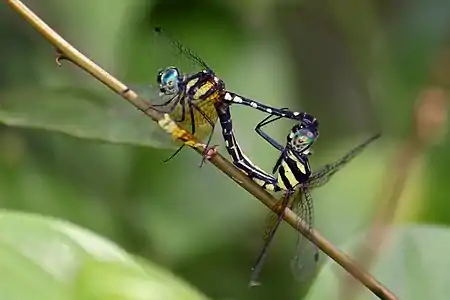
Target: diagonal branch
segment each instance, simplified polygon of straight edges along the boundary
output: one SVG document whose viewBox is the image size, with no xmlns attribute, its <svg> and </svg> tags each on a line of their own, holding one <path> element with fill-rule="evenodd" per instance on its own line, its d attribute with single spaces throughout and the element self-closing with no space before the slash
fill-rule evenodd
<svg viewBox="0 0 450 300">
<path fill-rule="evenodd" d="M 170 134 L 191 147 L 201 155 L 205 151 L 204 145 L 197 140 L 187 131 L 176 124 L 168 115 L 164 115 L 149 107 L 148 103 L 142 99 L 134 92 L 121 82 L 109 74 L 77 50 L 60 36 L 20 1 L 16 0 L 7 0 L 8 5 L 20 15 L 57 49 L 58 53 L 57 63 L 64 59 L 70 61 L 94 77 L 144 113 L 158 123 L 165 130 Z M 286 209 L 283 217 L 285 221 L 316 245 L 327 255 L 334 260 L 371 291 L 380 299 L 394 300 L 398 298 L 372 276 L 358 267 L 358 265 L 326 239 L 316 230 L 311 230 L 308 225 L 289 209 Z M 276 212 L 275 204 L 276 200 L 268 193 L 249 178 L 221 155 L 217 154 L 210 159 L 211 163 L 251 194 L 271 210 Z"/>
</svg>

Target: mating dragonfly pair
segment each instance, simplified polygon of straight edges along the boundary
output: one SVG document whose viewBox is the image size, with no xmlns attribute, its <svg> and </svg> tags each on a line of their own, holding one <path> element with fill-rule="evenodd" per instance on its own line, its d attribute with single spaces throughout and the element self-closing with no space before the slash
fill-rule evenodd
<svg viewBox="0 0 450 300">
<path fill-rule="evenodd" d="M 214 147 L 209 148 L 216 122 L 220 121 L 227 151 L 238 168 L 266 190 L 284 194 L 276 204 L 278 215 L 270 213 L 264 233 L 264 245 L 252 270 L 251 285 L 256 285 L 270 244 L 281 222 L 284 210 L 287 206 L 292 210 L 312 229 L 313 223 L 313 204 L 310 190 L 322 186 L 343 166 L 381 135 L 377 134 L 353 149 L 334 163 L 326 165 L 316 172 L 312 172 L 309 162 L 310 149 L 319 136 L 319 124 L 316 118 L 305 112 L 297 112 L 284 108 L 271 107 L 226 90 L 224 82 L 216 76 L 213 70 L 195 53 L 167 34 L 160 28 L 155 28 L 155 38 L 168 45 L 173 53 L 188 60 L 198 67 L 198 72 L 187 73 L 176 67 L 164 65 L 157 75 L 157 88 L 151 86 L 139 87 L 137 92 L 144 91 L 148 101 L 153 104 L 151 108 L 167 114 L 197 138 L 206 142 L 206 148 L 209 156 Z M 239 146 L 234 133 L 230 109 L 233 104 L 243 105 L 269 114 L 255 128 L 256 132 L 280 153 L 271 173 L 266 172 L 252 163 Z M 292 261 L 292 269 L 295 277 L 302 281 L 314 275 L 318 259 L 318 248 L 299 234 L 296 254 Z M 287 136 L 285 143 L 280 143 L 263 131 L 263 127 L 282 118 L 292 119 L 296 122 Z M 184 147 L 181 146 L 167 161 L 176 155 Z"/>
</svg>

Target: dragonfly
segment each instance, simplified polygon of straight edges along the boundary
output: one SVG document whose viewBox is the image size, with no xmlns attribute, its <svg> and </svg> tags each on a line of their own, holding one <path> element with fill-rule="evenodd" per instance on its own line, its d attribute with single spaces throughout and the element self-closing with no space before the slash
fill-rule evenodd
<svg viewBox="0 0 450 300">
<path fill-rule="evenodd" d="M 319 136 L 319 122 L 315 117 L 305 112 L 300 113 L 298 123 L 294 125 L 287 136 L 284 145 L 278 142 L 264 131 L 263 127 L 281 118 L 270 115 L 257 124 L 255 131 L 272 146 L 281 152 L 274 166 L 271 174 L 265 172 L 251 162 L 245 155 L 239 145 L 234 134 L 232 123 L 225 109 L 219 115 L 223 128 L 223 137 L 226 141 L 227 151 L 233 160 L 234 164 L 243 172 L 266 190 L 274 192 L 283 192 L 283 196 L 278 201 L 275 206 L 276 214 L 270 213 L 267 219 L 264 232 L 263 246 L 252 268 L 250 286 L 259 285 L 258 279 L 266 258 L 270 246 L 283 217 L 284 210 L 288 207 L 305 222 L 308 230 L 313 230 L 313 202 L 310 190 L 320 187 L 327 183 L 335 173 L 364 150 L 370 144 L 382 135 L 376 134 L 351 150 L 333 163 L 327 164 L 315 172 L 312 171 L 309 162 L 309 157 L 312 153 L 311 148 Z M 317 246 L 305 240 L 302 234 L 298 234 L 296 254 L 291 261 L 291 268 L 295 278 L 301 282 L 311 278 L 315 273 L 319 257 Z M 286 107 L 280 110 L 288 110 Z"/>
<path fill-rule="evenodd" d="M 301 113 L 288 110 L 283 110 L 263 104 L 227 90 L 224 81 L 217 77 L 214 71 L 194 52 L 169 35 L 160 27 L 154 27 L 155 39 L 168 47 L 168 51 L 176 58 L 173 62 L 182 60 L 187 61 L 190 67 L 194 67 L 194 71 L 190 72 L 182 71 L 179 67 L 172 65 L 165 65 L 157 71 L 157 87 L 150 85 L 130 85 L 149 102 L 149 109 L 155 109 L 163 113 L 167 113 L 171 118 L 201 141 L 207 140 L 205 153 L 214 154 L 217 146 L 209 147 L 218 117 L 218 109 L 227 118 L 232 118 L 228 107 L 233 104 L 237 104 L 253 108 L 274 116 L 297 120 Z M 165 162 L 169 161 L 183 149 L 183 143 Z M 200 167 L 208 156 L 204 155 Z"/>
</svg>

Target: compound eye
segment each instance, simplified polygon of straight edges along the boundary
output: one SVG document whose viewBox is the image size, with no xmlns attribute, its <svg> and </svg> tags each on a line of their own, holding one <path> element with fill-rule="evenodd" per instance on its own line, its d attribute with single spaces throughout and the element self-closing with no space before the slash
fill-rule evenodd
<svg viewBox="0 0 450 300">
<path fill-rule="evenodd" d="M 316 135 L 310 130 L 302 128 L 302 129 L 298 130 L 292 140 L 292 145 L 295 150 L 300 151 L 301 151 L 307 148 L 312 144 L 313 144 L 316 139 Z"/>
<path fill-rule="evenodd" d="M 159 72 L 158 75 L 157 80 L 159 84 L 161 91 L 167 94 L 174 93 L 175 93 L 178 87 L 178 84 L 180 80 L 179 77 L 180 73 L 178 69 L 174 67 L 169 67 Z"/>
</svg>

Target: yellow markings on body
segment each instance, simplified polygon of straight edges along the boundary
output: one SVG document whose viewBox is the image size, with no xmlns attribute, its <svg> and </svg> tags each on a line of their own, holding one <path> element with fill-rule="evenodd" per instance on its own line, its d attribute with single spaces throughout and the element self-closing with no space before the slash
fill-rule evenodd
<svg viewBox="0 0 450 300">
<path fill-rule="evenodd" d="M 170 114 L 164 114 L 164 118 L 158 121 L 158 125 L 165 131 L 171 135 L 173 139 L 179 139 L 181 140 L 187 145 L 195 148 L 204 147 L 205 145 L 201 143 L 198 143 L 192 140 L 191 137 L 190 133 L 180 127 L 173 121 L 169 115 Z"/>
<path fill-rule="evenodd" d="M 191 80 L 186 84 L 186 89 L 189 90 L 192 86 L 198 82 L 199 78 L 195 78 Z"/>
<path fill-rule="evenodd" d="M 285 161 L 284 160 L 280 163 L 283 168 L 285 172 L 285 176 L 289 182 L 292 187 L 294 187 L 300 183 L 298 181 L 295 177 L 291 169 Z M 287 152 L 288 157 L 294 161 L 295 161 L 296 165 L 300 172 L 301 172 L 306 175 L 306 169 L 304 165 L 294 155 L 291 151 Z M 277 177 L 278 183 L 280 187 L 281 188 L 286 190 L 287 188 L 284 183 L 279 172 L 278 171 Z"/>
<path fill-rule="evenodd" d="M 275 191 L 275 186 L 273 184 L 267 183 L 263 180 L 257 178 L 253 178 L 253 181 L 259 185 L 260 186 L 267 190 L 271 191 Z"/>
<path fill-rule="evenodd" d="M 253 181 L 260 186 L 264 186 L 265 182 L 264 181 L 257 178 L 253 178 Z M 247 173 L 242 170 L 241 170 L 244 174 L 248 175 Z"/>
<path fill-rule="evenodd" d="M 212 132 L 212 127 L 209 121 L 213 124 L 216 124 L 218 118 L 214 103 L 219 100 L 219 92 L 214 93 L 206 99 L 201 98 L 213 87 L 213 83 L 209 82 L 205 82 L 202 86 L 199 87 L 193 97 L 192 104 L 194 105 L 203 112 L 203 114 L 196 109 L 191 107 L 186 101 L 177 105 L 175 109 L 170 115 L 174 120 L 181 120 L 184 111 L 184 118 L 178 123 L 192 134 L 192 123 L 191 108 L 192 110 L 192 114 L 195 121 L 195 133 L 193 134 L 198 140 L 203 140 Z M 187 83 L 187 90 L 195 84 L 199 79 L 194 79 Z M 184 110 L 183 109 L 182 105 L 185 105 Z M 185 95 L 180 96 L 185 98 Z"/>
<path fill-rule="evenodd" d="M 271 191 L 275 191 L 275 186 L 272 184 L 266 184 L 265 187 L 266 189 Z"/>
<path fill-rule="evenodd" d="M 195 101 L 199 99 L 207 93 L 213 86 L 214 85 L 210 82 L 206 82 L 201 86 L 199 87 L 193 97 Z"/>
</svg>

